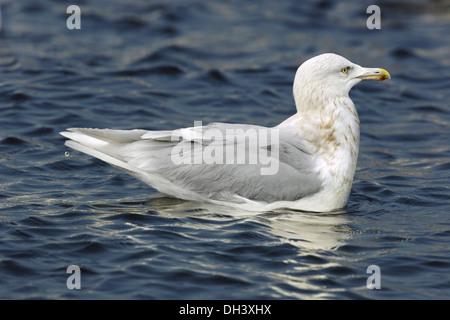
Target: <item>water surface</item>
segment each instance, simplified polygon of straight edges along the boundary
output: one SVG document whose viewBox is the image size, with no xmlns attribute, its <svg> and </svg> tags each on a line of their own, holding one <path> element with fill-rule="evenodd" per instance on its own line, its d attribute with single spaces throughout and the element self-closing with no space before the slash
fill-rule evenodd
<svg viewBox="0 0 450 320">
<path fill-rule="evenodd" d="M 68 30 L 66 25 L 68 1 L 20 1 L 2 2 L 2 26 L 0 42 L 0 298 L 11 299 L 329 299 L 450 299 L 449 253 L 450 227 L 450 150 L 449 146 L 450 102 L 450 8 L 442 1 L 378 1 L 382 13 L 381 30 L 368 30 L 366 26 L 368 2 L 344 1 L 196 1 L 80 1 L 82 30 Z M 358 108 L 361 124 L 361 144 L 356 175 L 348 206 L 339 212 L 319 214 L 282 210 L 251 215 L 236 210 L 165 198 L 148 186 L 98 160 L 65 148 L 61 131 L 69 127 L 84 127 L 165 130 L 194 125 L 194 121 L 246 123 L 274 126 L 296 112 L 292 96 L 292 80 L 300 62 L 323 52 L 336 52 L 363 66 L 387 68 L 393 78 L 389 81 L 361 83 L 350 94 Z M 68 265 L 81 267 L 81 290 L 69 290 L 66 285 Z M 381 269 L 381 289 L 368 290 L 366 269 L 373 264 Z"/>
</svg>

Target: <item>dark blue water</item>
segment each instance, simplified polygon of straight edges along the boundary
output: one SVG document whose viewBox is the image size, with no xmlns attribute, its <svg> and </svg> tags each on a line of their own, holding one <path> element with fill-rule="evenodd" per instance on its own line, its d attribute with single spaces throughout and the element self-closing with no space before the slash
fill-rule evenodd
<svg viewBox="0 0 450 320">
<path fill-rule="evenodd" d="M 366 26 L 368 1 L 205 1 L 195 0 L 173 1 L 42 1 L 24 0 L 1 3 L 2 28 L 0 35 L 0 299 L 92 299 L 450 299 L 450 36 L 449 3 L 437 1 L 376 1 L 381 9 L 381 30 L 369 30 Z M 69 127 L 172 129 L 193 125 L 194 121 L 248 123 L 273 126 L 295 113 L 291 86 L 296 68 L 303 61 L 322 52 L 336 52 L 363 66 L 387 68 L 392 77 L 391 81 L 363 83 L 352 89 L 351 96 L 358 108 L 361 122 L 361 145 L 356 176 L 348 206 L 337 213 L 321 214 L 279 211 L 247 216 L 235 210 L 164 198 L 158 192 L 98 160 L 66 148 L 59 132 Z M 67 7 L 73 3 L 81 7 L 81 30 L 70 30 L 66 28 Z M 81 267 L 81 290 L 69 290 L 66 285 L 68 265 Z M 380 267 L 381 289 L 367 289 L 367 269 L 372 264 Z"/>
</svg>

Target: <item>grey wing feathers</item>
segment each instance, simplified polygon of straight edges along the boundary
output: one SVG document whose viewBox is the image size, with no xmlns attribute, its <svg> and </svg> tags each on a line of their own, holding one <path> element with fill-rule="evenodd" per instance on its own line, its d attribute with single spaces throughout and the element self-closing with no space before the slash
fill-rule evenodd
<svg viewBox="0 0 450 320">
<path fill-rule="evenodd" d="M 313 169 L 313 160 L 305 145 L 298 141 L 287 132 L 279 129 L 279 140 L 262 139 L 255 148 L 248 144 L 248 139 L 239 139 L 244 133 L 250 140 L 253 133 L 271 129 L 258 126 L 216 123 L 205 126 L 186 128 L 170 131 L 83 129 L 74 128 L 61 134 L 72 140 L 65 142 L 70 147 L 98 158 L 127 172 L 165 194 L 191 200 L 206 199 L 236 201 L 235 195 L 252 200 L 268 202 L 284 200 L 293 201 L 318 192 L 321 186 L 321 181 Z M 248 161 L 252 156 L 257 157 L 264 153 L 269 156 L 270 163 L 252 163 Z M 261 175 L 261 169 L 270 165 L 278 168 L 275 174 Z M 227 158 L 227 153 L 218 155 L 217 153 L 232 147 L 235 151 L 233 157 Z M 244 156 L 236 153 L 239 148 L 245 151 Z M 215 160 L 211 163 L 207 163 L 206 155 Z M 180 152 L 176 153 L 174 148 L 178 148 Z M 247 160 L 242 163 L 242 156 Z"/>
</svg>

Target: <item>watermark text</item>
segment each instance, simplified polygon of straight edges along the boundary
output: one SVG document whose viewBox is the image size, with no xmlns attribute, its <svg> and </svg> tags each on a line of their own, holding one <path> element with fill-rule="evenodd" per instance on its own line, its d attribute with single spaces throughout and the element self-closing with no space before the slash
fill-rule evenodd
<svg viewBox="0 0 450 320">
<path fill-rule="evenodd" d="M 279 169 L 279 130 L 276 128 L 252 127 L 228 127 L 220 129 L 214 126 L 202 126 L 202 121 L 195 121 L 192 128 L 179 129 L 174 131 L 171 138 L 172 141 L 180 141 L 173 148 L 171 154 L 171 159 L 174 164 L 179 165 L 183 164 L 188 165 L 205 164 L 209 165 L 218 164 L 230 164 L 259 165 L 261 175 L 273 175 L 277 173 Z"/>
</svg>

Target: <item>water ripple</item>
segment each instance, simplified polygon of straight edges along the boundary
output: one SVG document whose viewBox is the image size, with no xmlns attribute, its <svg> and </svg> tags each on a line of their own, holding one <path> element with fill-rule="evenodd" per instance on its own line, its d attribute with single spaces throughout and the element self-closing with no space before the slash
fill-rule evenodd
<svg viewBox="0 0 450 320">
<path fill-rule="evenodd" d="M 197 1 L 153 3 L 121 1 L 82 1 L 82 30 L 68 30 L 60 14 L 66 8 L 25 0 L 2 3 L 3 22 L 0 37 L 0 198 L 0 298 L 131 299 L 441 299 L 449 296 L 448 267 L 450 155 L 448 132 L 450 123 L 448 37 L 441 37 L 448 30 L 448 7 L 442 2 L 383 2 L 382 30 L 366 30 L 365 6 L 331 1 L 301 2 L 288 0 L 275 3 L 264 0 L 257 5 L 249 1 Z M 66 150 L 58 133 L 68 127 L 135 128 L 165 130 L 192 125 L 194 120 L 252 123 L 273 127 L 295 112 L 291 84 L 298 64 L 311 56 L 333 50 L 362 65 L 387 68 L 393 78 L 385 85 L 363 82 L 350 92 L 361 119 L 361 143 L 357 171 L 349 203 L 344 210 L 323 214 L 280 210 L 253 215 L 238 210 L 166 198 L 136 180 L 86 155 Z M 74 264 L 81 267 L 83 291 L 76 292 L 65 287 L 68 266 Z M 369 290 L 366 286 L 368 265 L 381 267 L 382 290 Z"/>
</svg>

